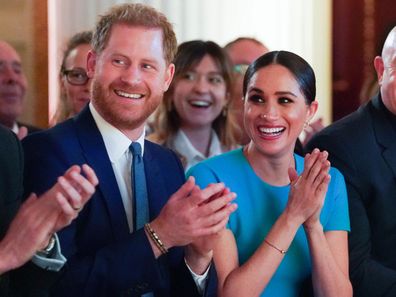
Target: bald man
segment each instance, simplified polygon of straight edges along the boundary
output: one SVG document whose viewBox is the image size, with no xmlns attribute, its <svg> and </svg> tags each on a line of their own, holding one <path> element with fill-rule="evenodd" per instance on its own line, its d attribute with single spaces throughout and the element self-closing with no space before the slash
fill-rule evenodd
<svg viewBox="0 0 396 297">
<path fill-rule="evenodd" d="M 22 115 L 23 107 L 23 103 L 27 87 L 27 81 L 22 66 L 20 56 L 12 46 L 6 42 L 0 40 L 0 124 L 1 124 L 7 127 L 17 134 L 19 139 L 22 139 L 28 133 L 34 132 L 39 129 L 35 127 L 17 122 L 17 118 Z"/>
<path fill-rule="evenodd" d="M 350 275 L 354 290 L 354 297 L 371 297 L 378 296 L 387 297 L 396 296 L 396 26 L 389 34 L 385 42 L 381 56 L 374 57 L 374 66 L 377 73 L 380 90 L 367 104 L 348 116 L 319 132 L 307 145 L 308 151 L 316 147 L 327 150 L 333 167 L 337 167 L 343 174 L 346 180 L 349 202 L 351 229 L 349 236 L 350 270 Z"/>
<path fill-rule="evenodd" d="M 234 84 L 233 94 L 230 106 L 230 110 L 234 112 L 238 125 L 241 129 L 241 133 L 239 139 L 239 144 L 247 144 L 250 140 L 244 130 L 243 117 L 243 112 L 242 87 L 244 74 L 248 66 L 256 59 L 269 51 L 265 45 L 256 39 L 248 37 L 240 37 L 228 43 L 224 48 L 229 56 L 233 64 L 234 74 L 235 79 Z"/>
</svg>

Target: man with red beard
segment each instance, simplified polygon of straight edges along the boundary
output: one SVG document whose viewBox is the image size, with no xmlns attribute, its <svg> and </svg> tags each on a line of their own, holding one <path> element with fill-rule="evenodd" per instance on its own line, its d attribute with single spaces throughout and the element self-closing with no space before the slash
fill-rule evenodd
<svg viewBox="0 0 396 297">
<path fill-rule="evenodd" d="M 23 103 L 27 87 L 27 82 L 26 77 L 23 71 L 20 57 L 13 47 L 6 42 L 0 40 L 0 124 L 1 124 L 7 127 L 17 134 L 19 139 L 21 139 L 29 133 L 40 130 L 33 126 L 17 122 L 17 118 L 22 115 L 23 107 Z"/>
<path fill-rule="evenodd" d="M 174 69 L 172 62 L 177 46 L 176 38 L 171 25 L 164 15 L 149 7 L 139 4 L 125 4 L 113 8 L 99 20 L 94 31 L 92 49 L 87 58 L 88 74 L 93 81 L 91 103 L 74 118 L 62 123 L 47 131 L 27 137 L 23 143 L 26 154 L 26 190 L 40 193 L 49 187 L 55 176 L 70 164 L 88 163 L 95 171 L 100 181 L 97 191 L 75 222 L 59 234 L 63 253 L 69 261 L 57 285 L 52 291 L 53 296 L 151 296 L 159 297 L 178 296 L 211 296 L 216 294 L 215 272 L 211 264 L 212 252 L 209 237 L 224 228 L 231 212 L 237 208 L 231 201 L 236 197 L 222 184 L 213 184 L 202 190 L 197 187 L 193 178 L 185 181 L 183 169 L 179 160 L 173 152 L 145 140 L 144 128 L 146 120 L 159 104 L 173 77 Z M 145 182 L 137 183 L 131 180 L 135 172 L 131 167 L 139 157 L 130 153 L 130 146 L 142 148 Z M 147 207 L 139 206 L 141 196 L 137 189 L 146 185 Z M 139 218 L 148 211 L 144 226 L 139 225 Z"/>
</svg>

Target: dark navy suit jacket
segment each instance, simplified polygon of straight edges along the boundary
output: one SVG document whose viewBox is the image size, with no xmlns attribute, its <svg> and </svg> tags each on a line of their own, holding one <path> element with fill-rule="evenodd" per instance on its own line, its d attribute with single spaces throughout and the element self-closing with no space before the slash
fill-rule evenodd
<svg viewBox="0 0 396 297">
<path fill-rule="evenodd" d="M 391 118 L 395 121 L 396 116 L 389 115 L 379 95 L 355 112 L 321 131 L 308 144 L 307 150 L 311 150 L 316 147 L 327 150 L 329 154 L 329 159 L 334 167 L 338 168 L 344 175 L 347 187 L 351 224 L 351 231 L 349 240 L 350 275 L 354 291 L 354 296 L 361 297 L 385 296 L 390 297 L 396 296 L 396 130 L 393 126 Z"/>
<path fill-rule="evenodd" d="M 68 260 L 58 284 L 52 290 L 53 296 L 140 296 L 146 292 L 153 291 L 156 297 L 169 296 L 198 296 L 193 280 L 184 263 L 183 248 L 174 248 L 166 255 L 156 260 L 143 229 L 130 233 L 121 197 L 109 158 L 101 135 L 87 106 L 78 116 L 46 131 L 37 133 L 24 139 L 23 144 L 25 152 L 25 191 L 41 193 L 48 189 L 65 170 L 74 164 L 89 164 L 97 174 L 99 183 L 95 193 L 74 222 L 59 233 L 63 253 Z M 171 151 L 145 140 L 144 157 L 149 203 L 150 221 L 156 217 L 168 199 L 183 183 L 185 179 L 183 169 L 176 155 Z M 215 285 L 209 280 L 208 293 L 215 291 Z M 210 279 L 214 272 L 212 268 Z"/>
<path fill-rule="evenodd" d="M 0 242 L 5 235 L 10 223 L 18 210 L 22 198 L 23 186 L 22 178 L 23 176 L 23 157 L 22 148 L 15 134 L 10 130 L 0 125 Z M 0 276 L 0 296 L 8 296 L 9 288 L 9 274 L 4 274 Z"/>
</svg>

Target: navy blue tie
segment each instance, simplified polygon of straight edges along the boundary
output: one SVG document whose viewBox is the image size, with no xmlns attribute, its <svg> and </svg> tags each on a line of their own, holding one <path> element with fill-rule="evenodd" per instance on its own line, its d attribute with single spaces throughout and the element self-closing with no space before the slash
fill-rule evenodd
<svg viewBox="0 0 396 297">
<path fill-rule="evenodd" d="M 147 191 L 146 180 L 145 175 L 144 164 L 142 156 L 142 152 L 141 145 L 137 142 L 132 142 L 129 148 L 133 155 L 132 170 L 132 178 L 133 200 L 133 211 L 134 227 L 134 231 L 144 227 L 144 224 L 149 221 L 149 211 Z"/>
<path fill-rule="evenodd" d="M 144 166 L 144 162 L 143 162 L 141 145 L 137 142 L 132 142 L 129 148 L 133 156 L 132 169 L 133 204 L 134 231 L 144 227 L 145 223 L 149 222 L 149 211 L 147 189 Z M 155 295 L 151 292 L 140 295 L 143 297 L 152 297 Z"/>
</svg>

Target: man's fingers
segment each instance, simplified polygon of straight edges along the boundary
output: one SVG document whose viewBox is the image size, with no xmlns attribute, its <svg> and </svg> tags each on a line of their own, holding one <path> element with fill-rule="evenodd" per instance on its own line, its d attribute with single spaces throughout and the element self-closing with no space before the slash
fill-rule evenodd
<svg viewBox="0 0 396 297">
<path fill-rule="evenodd" d="M 205 189 L 201 190 L 199 193 L 195 193 L 190 197 L 189 201 L 195 205 L 199 205 L 206 201 L 211 197 L 220 193 L 225 189 L 225 187 L 224 183 L 215 183 L 217 184 L 212 184 L 208 185 Z"/>
<path fill-rule="evenodd" d="M 190 176 L 185 183 L 181 186 L 177 192 L 172 195 L 168 201 L 169 202 L 175 200 L 183 199 L 189 196 L 192 191 L 193 191 L 195 184 L 195 180 L 193 176 Z"/>
<path fill-rule="evenodd" d="M 94 171 L 91 167 L 86 164 L 84 164 L 83 163 L 82 168 L 88 180 L 92 185 L 97 186 L 99 182 L 99 181 Z"/>
<path fill-rule="evenodd" d="M 226 206 L 232 201 L 236 198 L 236 194 L 232 192 L 231 192 L 218 197 L 217 197 L 209 202 L 200 206 L 202 213 L 203 216 L 207 216 L 215 212 L 216 212 Z"/>
<path fill-rule="evenodd" d="M 81 167 L 77 165 L 72 165 L 71 167 L 67 169 L 67 170 L 64 174 L 64 176 L 68 176 L 69 175 L 73 172 L 77 172 L 79 175 L 81 172 Z"/>
<path fill-rule="evenodd" d="M 68 200 L 62 193 L 58 192 L 56 195 L 56 200 L 58 203 L 64 215 L 68 216 L 72 218 L 75 218 L 77 214 L 76 210 L 72 207 Z"/>
<path fill-rule="evenodd" d="M 62 176 L 58 178 L 58 183 L 61 187 L 65 196 L 73 209 L 78 210 L 82 207 L 82 198 L 80 194 L 75 187 L 71 186 L 73 185 L 64 177 Z M 72 176 L 76 173 L 71 173 Z"/>
<path fill-rule="evenodd" d="M 210 225 L 205 228 L 201 230 L 201 232 L 200 236 L 204 236 L 213 235 L 217 234 L 223 230 L 224 230 L 228 222 L 228 217 L 226 217 L 221 220 L 220 220 L 215 224 Z"/>
<path fill-rule="evenodd" d="M 225 219 L 229 220 L 228 219 L 230 214 L 236 210 L 238 206 L 234 203 L 230 203 L 225 206 L 217 211 L 212 213 L 213 214 L 201 216 L 201 220 L 200 221 L 201 225 L 205 228 L 210 227 L 217 224 Z"/>
<path fill-rule="evenodd" d="M 95 191 L 95 185 L 94 185 L 88 180 L 80 174 L 77 173 L 77 172 L 73 172 L 70 174 L 70 178 L 74 181 L 74 187 L 77 191 L 77 192 L 83 196 L 84 200 L 85 200 L 91 196 Z M 87 201 L 81 201 L 84 203 Z"/>
</svg>

